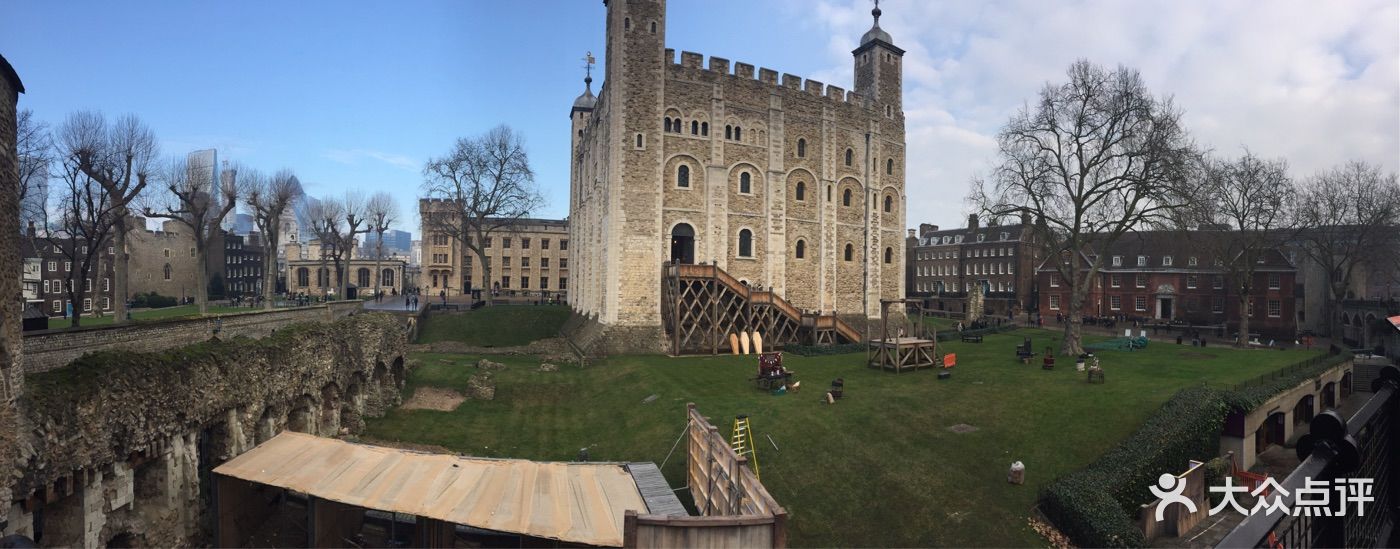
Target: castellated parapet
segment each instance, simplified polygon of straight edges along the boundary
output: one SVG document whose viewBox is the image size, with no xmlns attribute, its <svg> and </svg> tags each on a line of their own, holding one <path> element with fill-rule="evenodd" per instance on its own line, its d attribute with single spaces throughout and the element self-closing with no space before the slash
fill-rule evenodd
<svg viewBox="0 0 1400 549">
<path fill-rule="evenodd" d="M 879 299 L 903 297 L 905 181 L 905 141 L 901 70 L 903 53 L 876 24 L 853 53 L 856 81 L 853 91 L 748 63 L 665 48 L 665 0 L 606 2 L 606 81 L 595 102 L 590 90 L 576 100 L 572 114 L 570 222 L 574 268 L 569 300 L 575 310 L 625 334 L 633 350 L 661 350 L 661 265 L 667 261 L 715 263 L 740 280 L 777 291 L 799 308 L 838 314 L 854 322 L 879 315 Z"/>
</svg>

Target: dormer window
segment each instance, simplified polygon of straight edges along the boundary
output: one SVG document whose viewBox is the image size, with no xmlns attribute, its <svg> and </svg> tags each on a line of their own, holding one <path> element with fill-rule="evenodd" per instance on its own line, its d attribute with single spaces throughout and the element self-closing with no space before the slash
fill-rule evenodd
<svg viewBox="0 0 1400 549">
<path fill-rule="evenodd" d="M 979 234 L 977 240 L 979 242 L 983 242 L 985 239 L 986 234 Z"/>
<path fill-rule="evenodd" d="M 1194 256 L 1190 256 L 1188 259 L 1188 266 L 1193 266 L 1193 267 L 1198 265 L 1198 258 Z"/>
<path fill-rule="evenodd" d="M 1162 261 L 1162 265 L 1168 267 L 1173 265 L 1173 260 L 1172 256 L 1163 256 Z"/>
<path fill-rule="evenodd" d="M 1145 256 L 1139 255 L 1141 256 L 1137 256 L 1137 266 L 1146 266 L 1147 264 L 1147 256 Z"/>
<path fill-rule="evenodd" d="M 1009 239 L 1009 233 L 1005 232 L 1001 232 L 1003 233 L 1000 233 L 1000 240 L 1004 241 Z"/>
<path fill-rule="evenodd" d="M 1112 266 L 1117 267 L 1122 267 L 1122 256 L 1112 256 L 1111 261 Z"/>
</svg>

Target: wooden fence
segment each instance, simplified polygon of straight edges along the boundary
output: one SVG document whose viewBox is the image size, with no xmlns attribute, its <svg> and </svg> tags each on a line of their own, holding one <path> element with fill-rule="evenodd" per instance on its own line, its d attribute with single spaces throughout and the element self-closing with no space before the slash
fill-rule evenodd
<svg viewBox="0 0 1400 549">
<path fill-rule="evenodd" d="M 737 455 L 719 430 L 697 411 L 693 403 L 687 405 L 688 426 L 687 437 L 687 484 L 695 505 L 703 516 L 674 516 L 640 515 L 628 510 L 624 522 L 624 547 L 786 547 L 786 512 L 771 496 L 748 465 L 746 458 Z"/>
</svg>

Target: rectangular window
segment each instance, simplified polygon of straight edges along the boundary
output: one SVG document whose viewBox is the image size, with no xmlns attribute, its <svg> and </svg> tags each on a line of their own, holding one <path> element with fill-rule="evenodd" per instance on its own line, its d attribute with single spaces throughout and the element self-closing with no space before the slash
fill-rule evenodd
<svg viewBox="0 0 1400 549">
<path fill-rule="evenodd" d="M 1147 256 L 1137 256 L 1137 265 L 1140 266 L 1146 266 L 1147 264 Z"/>
<path fill-rule="evenodd" d="M 1052 310 L 1060 310 L 1060 295 L 1049 295 L 1049 308 Z"/>
<path fill-rule="evenodd" d="M 84 298 L 83 303 L 83 308 L 84 312 L 92 310 L 92 298 Z"/>
<path fill-rule="evenodd" d="M 48 268 L 49 272 L 56 272 L 57 270 L 57 262 L 55 261 L 49 261 L 48 264 Z"/>
<path fill-rule="evenodd" d="M 507 256 L 506 256 L 502 258 L 502 263 L 503 267 L 507 268 L 511 267 L 511 257 Z"/>
<path fill-rule="evenodd" d="M 502 239 L 502 249 L 508 249 L 512 247 L 512 239 L 507 237 Z"/>
<path fill-rule="evenodd" d="M 1117 274 L 1111 274 L 1110 277 L 1110 287 L 1116 288 L 1121 287 L 1121 275 Z"/>
<path fill-rule="evenodd" d="M 1136 296 L 1134 299 L 1136 311 L 1147 311 L 1147 300 L 1146 296 Z"/>
<path fill-rule="evenodd" d="M 1112 295 L 1114 296 L 1110 296 L 1110 308 L 1113 310 L 1121 310 L 1121 296 L 1117 295 Z"/>
<path fill-rule="evenodd" d="M 1251 296 L 1247 302 L 1247 306 L 1248 316 L 1252 319 L 1255 315 L 1255 307 L 1254 300 Z"/>
<path fill-rule="evenodd" d="M 1277 318 L 1281 316 L 1281 300 L 1270 299 L 1267 304 L 1268 310 L 1268 316 L 1272 318 Z"/>
<path fill-rule="evenodd" d="M 1165 266 L 1172 266 L 1173 262 L 1173 260 L 1171 256 L 1163 256 L 1162 265 Z"/>
<path fill-rule="evenodd" d="M 562 269 L 568 269 L 568 258 L 560 258 L 559 263 L 559 268 Z"/>
<path fill-rule="evenodd" d="M 93 287 L 91 278 L 85 278 L 84 291 L 86 292 L 91 292 Z"/>
<path fill-rule="evenodd" d="M 1049 274 L 1049 287 L 1059 287 L 1059 275 L 1055 274 Z"/>
<path fill-rule="evenodd" d="M 1118 267 L 1122 266 L 1122 256 L 1112 256 L 1111 261 L 1112 266 Z"/>
<path fill-rule="evenodd" d="M 509 288 L 510 281 L 510 277 L 508 276 L 502 276 L 501 283 L 501 287 L 504 288 Z"/>
<path fill-rule="evenodd" d="M 52 305 L 52 309 L 55 314 L 61 314 L 64 312 L 61 300 L 53 300 Z"/>
<path fill-rule="evenodd" d="M 492 247 L 492 243 L 493 237 L 486 237 L 484 240 L 484 248 L 490 248 Z"/>
<path fill-rule="evenodd" d="M 567 240 L 560 240 L 559 245 L 559 249 L 562 250 L 567 250 L 568 248 L 569 241 Z"/>
<path fill-rule="evenodd" d="M 529 287 L 529 278 L 525 277 L 521 276 L 523 277 L 520 277 L 520 287 L 523 289 L 528 289 Z"/>
<path fill-rule="evenodd" d="M 103 310 L 111 310 L 111 302 L 109 297 L 103 297 L 102 300 L 103 306 Z"/>
<path fill-rule="evenodd" d="M 530 247 L 530 238 L 522 238 L 521 241 L 521 248 L 524 249 L 529 249 Z"/>
<path fill-rule="evenodd" d="M 548 289 L 548 277 L 541 277 L 539 280 L 539 289 L 544 290 Z"/>
<path fill-rule="evenodd" d="M 46 293 L 50 293 L 50 281 L 48 280 L 43 280 L 42 282 L 43 292 Z"/>
<path fill-rule="evenodd" d="M 547 258 L 541 258 L 540 267 L 544 269 L 548 269 L 549 267 L 549 258 L 545 257 Z"/>
<path fill-rule="evenodd" d="M 542 238 L 544 239 L 541 239 L 541 249 L 546 250 L 548 250 L 550 245 L 550 239 L 546 238 Z"/>
<path fill-rule="evenodd" d="M 1281 285 L 1281 275 L 1277 273 L 1270 273 L 1268 276 L 1268 289 L 1275 290 L 1280 289 Z"/>
<path fill-rule="evenodd" d="M 70 261 L 65 261 L 64 264 L 64 271 L 69 273 L 72 269 L 72 262 Z"/>
<path fill-rule="evenodd" d="M 1212 300 L 1212 313 L 1223 313 L 1224 309 L 1224 299 L 1221 297 L 1213 297 Z"/>
<path fill-rule="evenodd" d="M 1140 288 L 1145 288 L 1147 285 L 1147 275 L 1141 273 L 1136 275 L 1135 280 L 1135 287 Z"/>
<path fill-rule="evenodd" d="M 1186 281 L 1186 288 L 1191 289 L 1195 289 L 1197 286 L 1197 275 L 1188 275 Z"/>
<path fill-rule="evenodd" d="M 1213 277 L 1212 285 L 1213 289 L 1223 289 L 1224 285 L 1223 276 L 1217 275 Z"/>
<path fill-rule="evenodd" d="M 566 290 L 568 285 L 568 279 L 565 277 L 561 277 L 559 280 L 559 290 Z"/>
<path fill-rule="evenodd" d="M 530 265 L 530 257 L 526 256 L 528 257 L 522 257 L 521 260 L 521 267 L 526 267 L 527 269 Z"/>
</svg>

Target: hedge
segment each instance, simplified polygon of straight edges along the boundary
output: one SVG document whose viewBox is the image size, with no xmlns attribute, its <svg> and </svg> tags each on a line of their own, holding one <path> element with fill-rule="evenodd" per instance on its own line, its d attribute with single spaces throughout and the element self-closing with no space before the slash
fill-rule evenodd
<svg viewBox="0 0 1400 549">
<path fill-rule="evenodd" d="M 1353 358 L 1351 351 L 1345 351 L 1340 354 L 1327 356 L 1319 360 L 1306 362 L 1280 370 L 1281 374 L 1276 377 L 1259 378 L 1225 393 L 1225 401 L 1231 410 L 1246 412 L 1253 410 L 1279 394 L 1295 387 L 1317 376 L 1324 371 Z"/>
<path fill-rule="evenodd" d="M 1189 460 L 1210 460 L 1217 454 L 1226 409 L 1222 392 L 1198 385 L 1179 391 L 1148 418 L 1141 427 L 1088 466 L 1057 479 L 1045 487 L 1040 495 L 1041 509 L 1052 522 L 1078 545 L 1090 547 L 1141 547 L 1145 542 L 1134 520 L 1140 505 L 1152 499 L 1149 489 L 1163 471 L 1182 471 Z"/>
<path fill-rule="evenodd" d="M 783 349 L 784 352 L 802 356 L 818 356 L 853 353 L 866 351 L 866 343 L 849 343 L 847 344 L 819 345 L 803 345 L 793 344 L 785 345 Z"/>
<path fill-rule="evenodd" d="M 133 308 L 160 308 L 171 307 L 177 305 L 178 301 L 175 297 L 163 296 L 153 291 L 147 294 L 136 294 L 133 299 Z"/>
</svg>

